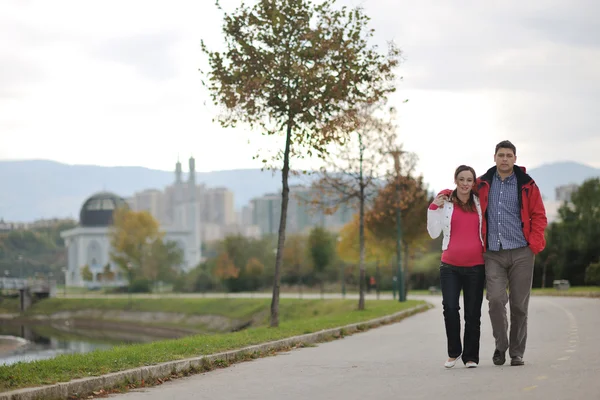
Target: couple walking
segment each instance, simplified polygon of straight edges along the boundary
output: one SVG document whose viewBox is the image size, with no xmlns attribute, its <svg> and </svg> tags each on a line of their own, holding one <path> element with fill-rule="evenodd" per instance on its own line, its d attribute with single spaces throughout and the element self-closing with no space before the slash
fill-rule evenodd
<svg viewBox="0 0 600 400">
<path fill-rule="evenodd" d="M 539 188 L 523 168 L 516 165 L 516 147 L 509 141 L 501 141 L 495 148 L 494 160 L 496 165 L 478 178 L 473 168 L 463 165 L 457 168 L 454 175 L 456 189 L 441 191 L 429 207 L 427 218 L 427 228 L 431 237 L 436 238 L 443 233 L 443 238 L 440 274 L 448 352 L 448 358 L 444 367 L 451 368 L 461 359 L 468 368 L 475 368 L 479 363 L 481 312 L 484 288 L 486 287 L 489 312 L 495 343 L 495 351 L 492 358 L 494 365 L 503 365 L 506 361 L 506 350 L 511 358 L 510 364 L 514 366 L 524 365 L 523 357 L 526 345 L 528 308 L 533 276 L 534 256 L 545 248 L 544 230 L 547 224 L 544 206 Z M 461 327 L 459 298 L 462 289 L 465 321 L 464 338 L 461 342 Z M 510 335 L 506 308 L 510 301 Z"/>
</svg>

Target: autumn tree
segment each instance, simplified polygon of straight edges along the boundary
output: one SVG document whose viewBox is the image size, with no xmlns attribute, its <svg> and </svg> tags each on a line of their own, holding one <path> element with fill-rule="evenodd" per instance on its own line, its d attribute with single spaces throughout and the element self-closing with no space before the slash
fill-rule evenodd
<svg viewBox="0 0 600 400">
<path fill-rule="evenodd" d="M 160 237 L 149 244 L 144 255 L 143 270 L 142 272 L 145 278 L 146 278 L 155 284 L 159 281 L 173 281 L 179 272 L 184 260 L 184 255 L 183 251 L 176 242 L 170 241 L 164 241 Z"/>
<path fill-rule="evenodd" d="M 256 289 L 260 286 L 259 282 L 265 268 L 263 263 L 259 259 L 255 257 L 251 257 L 246 264 L 245 268 L 245 272 L 253 282 L 253 289 Z"/>
<path fill-rule="evenodd" d="M 378 239 L 391 241 L 397 238 L 397 212 L 400 208 L 401 234 L 402 238 L 400 244 L 404 254 L 405 287 L 408 287 L 409 275 L 408 261 L 412 253 L 420 248 L 421 244 L 429 240 L 426 229 L 426 221 L 427 209 L 432 199 L 431 195 L 428 191 L 422 176 L 413 177 L 410 173 L 411 167 L 415 163 L 413 156 L 409 154 L 409 159 L 405 168 L 406 174 L 401 173 L 396 176 L 391 176 L 386 185 L 378 194 L 374 201 L 373 206 L 366 218 L 368 227 Z"/>
<path fill-rule="evenodd" d="M 223 284 L 230 279 L 235 279 L 239 277 L 240 269 L 235 265 L 233 261 L 229 256 L 227 252 L 221 252 L 217 258 L 215 268 L 213 272 L 216 277 L 220 279 Z"/>
<path fill-rule="evenodd" d="M 380 265 L 383 264 L 387 270 L 390 261 L 393 256 L 393 241 L 386 238 L 379 238 L 370 230 L 368 226 L 364 226 L 363 257 L 363 263 L 375 263 L 378 293 L 381 283 L 381 272 Z M 361 244 L 359 232 L 360 228 L 360 219 L 358 214 L 355 214 L 353 219 L 341 228 L 337 243 L 336 251 L 339 258 L 345 262 L 356 265 L 360 265 L 361 255 Z"/>
<path fill-rule="evenodd" d="M 374 31 L 368 28 L 369 19 L 360 8 L 335 8 L 335 0 L 326 0 L 317 4 L 309 0 L 260 0 L 252 6 L 243 4 L 230 13 L 224 12 L 223 30 L 225 45 L 225 51 L 211 51 L 202 41 L 202 49 L 208 58 L 207 85 L 214 104 L 222 106 L 223 111 L 217 118 L 223 127 L 233 127 L 242 124 L 258 129 L 262 135 L 284 137 L 283 148 L 272 157 L 272 161 L 282 161 L 282 198 L 271 307 L 271 326 L 279 326 L 279 299 L 281 268 L 285 238 L 289 190 L 290 159 L 311 156 L 322 157 L 330 144 L 345 143 L 348 119 L 361 104 L 378 102 L 396 89 L 394 70 L 398 63 L 400 52 L 392 43 L 384 54 L 369 43 Z M 266 157 L 261 157 L 266 164 Z"/>
<path fill-rule="evenodd" d="M 348 263 L 358 264 L 360 261 L 360 242 L 358 233 L 360 224 L 359 219 L 359 215 L 355 214 L 352 220 L 342 227 L 339 234 L 339 238 L 337 242 L 336 249 L 337 254 L 340 259 Z M 368 224 L 365 226 L 364 239 L 364 261 L 368 263 L 377 262 L 387 262 L 394 256 L 393 245 L 393 239 L 387 238 L 380 238 L 372 232 Z"/>
<path fill-rule="evenodd" d="M 309 252 L 313 266 L 320 283 L 322 298 L 324 294 L 325 269 L 331 264 L 335 256 L 335 248 L 333 236 L 323 228 L 318 226 L 311 230 L 308 239 Z"/>
<path fill-rule="evenodd" d="M 148 255 L 154 242 L 162 240 L 164 234 L 160 231 L 158 222 L 149 212 L 145 211 L 136 212 L 126 208 L 120 208 L 114 211 L 113 221 L 113 225 L 109 233 L 111 248 L 110 258 L 123 271 L 127 274 L 130 286 L 135 277 L 144 273 L 144 263 L 149 261 Z"/>
<path fill-rule="evenodd" d="M 303 267 L 306 263 L 307 258 L 306 239 L 304 236 L 298 235 L 291 235 L 286 241 L 283 254 L 283 266 L 287 273 L 295 278 L 298 285 L 299 295 L 302 298 L 302 288 L 303 284 L 302 281 Z"/>
<path fill-rule="evenodd" d="M 368 201 L 376 194 L 380 186 L 380 180 L 386 173 L 385 164 L 390 159 L 389 152 L 396 143 L 396 127 L 393 121 L 394 113 L 392 109 L 388 116 L 377 115 L 383 111 L 372 105 L 361 107 L 353 117 L 353 125 L 346 144 L 338 149 L 327 154 L 325 166 L 321 168 L 319 178 L 313 185 L 313 190 L 317 197 L 313 200 L 313 204 L 322 208 L 326 212 L 335 212 L 340 205 L 352 205 L 358 207 L 358 215 L 359 269 L 359 298 L 358 309 L 362 311 L 365 307 L 365 213 Z"/>
<path fill-rule="evenodd" d="M 89 266 L 90 265 L 85 264 L 80 270 L 81 276 L 83 281 L 85 282 L 89 282 L 93 281 L 93 274 Z"/>
<path fill-rule="evenodd" d="M 115 274 L 111 269 L 110 263 L 104 264 L 102 276 L 103 281 L 105 281 L 109 282 L 114 280 L 115 278 Z"/>
</svg>

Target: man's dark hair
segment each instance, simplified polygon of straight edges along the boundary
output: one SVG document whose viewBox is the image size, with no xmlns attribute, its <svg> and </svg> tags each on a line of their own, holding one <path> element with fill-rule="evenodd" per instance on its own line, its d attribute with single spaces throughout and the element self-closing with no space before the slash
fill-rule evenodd
<svg viewBox="0 0 600 400">
<path fill-rule="evenodd" d="M 495 149 L 495 153 L 496 155 L 500 148 L 511 149 L 516 157 L 517 154 L 516 149 L 516 148 L 509 140 L 504 140 L 497 144 Z"/>
</svg>

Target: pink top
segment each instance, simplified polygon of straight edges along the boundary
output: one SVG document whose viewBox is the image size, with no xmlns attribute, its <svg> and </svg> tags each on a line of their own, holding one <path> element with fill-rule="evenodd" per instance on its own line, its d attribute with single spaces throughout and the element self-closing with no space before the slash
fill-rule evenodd
<svg viewBox="0 0 600 400">
<path fill-rule="evenodd" d="M 467 212 L 455 205 L 452 215 L 450 240 L 447 249 L 443 251 L 441 261 L 454 266 L 467 267 L 471 267 L 484 264 L 483 253 L 483 246 L 480 239 L 479 226 L 479 217 L 477 212 Z M 429 208 L 434 210 L 438 208 L 435 204 L 431 204 Z"/>
</svg>

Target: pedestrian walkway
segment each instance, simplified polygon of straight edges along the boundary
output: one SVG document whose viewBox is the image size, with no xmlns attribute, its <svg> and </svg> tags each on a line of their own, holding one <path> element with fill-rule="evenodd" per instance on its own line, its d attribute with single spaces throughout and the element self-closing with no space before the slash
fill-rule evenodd
<svg viewBox="0 0 600 400">
<path fill-rule="evenodd" d="M 236 365 L 228 368 L 169 382 L 157 387 L 141 389 L 125 394 L 111 396 L 111 399 L 133 400 L 168 399 L 187 400 L 195 399 L 228 400 L 375 399 L 379 400 L 392 399 L 496 400 L 513 399 L 600 399 L 600 330 L 600 301 L 595 299 L 533 297 L 531 301 L 529 343 L 525 359 L 527 363 L 524 367 L 493 366 L 491 358 L 494 348 L 487 312 L 483 314 L 481 363 L 478 369 L 467 369 L 461 364 L 450 370 L 443 368 L 445 357 L 445 337 L 439 297 L 430 297 L 430 301 L 436 304 L 436 308 L 409 318 L 397 324 L 386 326 L 340 340 Z M 488 306 L 484 300 L 484 312 Z"/>
</svg>

